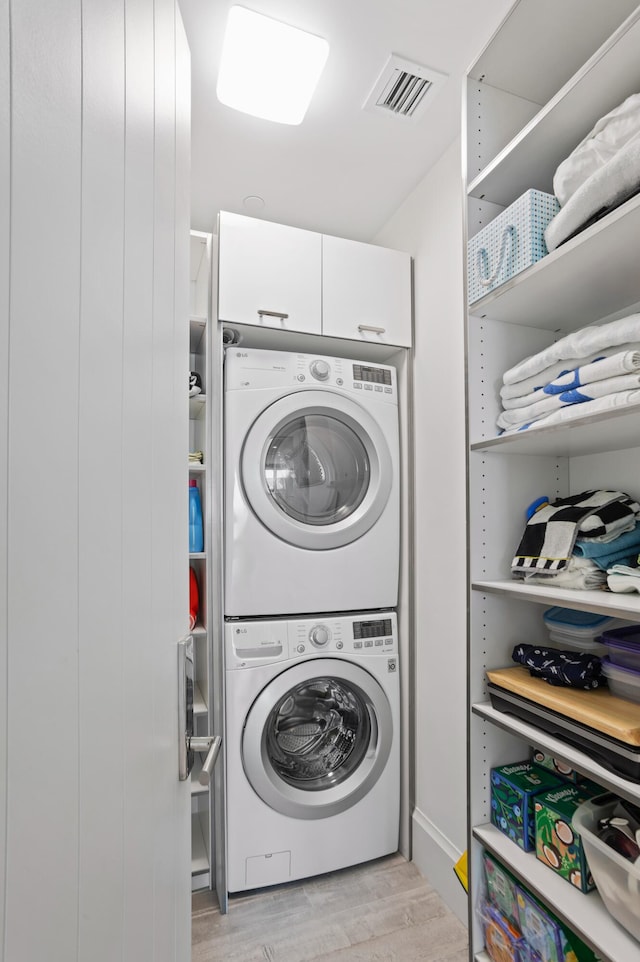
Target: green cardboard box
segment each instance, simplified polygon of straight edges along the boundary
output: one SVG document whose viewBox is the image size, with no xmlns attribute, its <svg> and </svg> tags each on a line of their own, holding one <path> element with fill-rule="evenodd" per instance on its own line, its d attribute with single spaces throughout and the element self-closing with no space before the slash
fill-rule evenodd
<svg viewBox="0 0 640 962">
<path fill-rule="evenodd" d="M 595 888 L 594 882 L 587 864 L 580 836 L 572 829 L 572 817 L 579 805 L 600 792 L 592 786 L 566 784 L 561 787 L 553 789 L 537 796 L 535 800 L 535 823 L 536 855 L 538 859 L 583 892 L 588 892 Z"/>
<path fill-rule="evenodd" d="M 554 757 L 540 750 L 533 748 L 531 754 L 531 761 L 536 765 L 549 770 L 555 774 L 566 780 L 576 783 L 580 781 L 582 776 L 568 765 L 561 760 Z"/>
<path fill-rule="evenodd" d="M 533 801 L 537 795 L 564 784 L 562 780 L 552 773 L 536 766 L 526 760 L 491 769 L 491 822 L 525 851 L 533 851 L 535 847 L 535 819 Z"/>
</svg>

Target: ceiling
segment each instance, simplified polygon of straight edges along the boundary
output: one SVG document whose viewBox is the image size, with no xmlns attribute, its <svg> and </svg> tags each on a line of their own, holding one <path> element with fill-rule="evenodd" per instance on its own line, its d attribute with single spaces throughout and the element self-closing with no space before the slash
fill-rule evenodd
<svg viewBox="0 0 640 962">
<path fill-rule="evenodd" d="M 179 0 L 192 55 L 192 229 L 214 231 L 217 212 L 222 209 L 358 240 L 371 240 L 460 132 L 461 78 L 512 5 L 512 0 L 300 0 L 240 0 L 244 6 L 326 38 L 330 45 L 329 57 L 307 115 L 298 127 L 277 124 L 244 115 L 219 103 L 214 92 L 227 12 L 234 0 Z M 447 75 L 445 83 L 426 96 L 424 107 L 412 119 L 362 108 L 391 53 Z"/>
</svg>

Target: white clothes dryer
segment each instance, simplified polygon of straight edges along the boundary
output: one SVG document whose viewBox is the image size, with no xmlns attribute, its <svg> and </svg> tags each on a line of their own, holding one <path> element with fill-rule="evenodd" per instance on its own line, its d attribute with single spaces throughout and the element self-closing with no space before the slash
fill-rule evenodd
<svg viewBox="0 0 640 962">
<path fill-rule="evenodd" d="M 233 348 L 226 351 L 224 407 L 225 535 L 225 615 L 241 617 L 396 607 L 399 571 L 399 433 L 396 372 L 393 367 L 324 356 Z"/>
<path fill-rule="evenodd" d="M 227 621 L 225 629 L 226 661 L 226 812 L 228 889 L 233 892 L 262 887 L 336 870 L 397 851 L 399 838 L 400 758 L 400 697 L 396 617 L 393 611 L 297 620 Z"/>
</svg>

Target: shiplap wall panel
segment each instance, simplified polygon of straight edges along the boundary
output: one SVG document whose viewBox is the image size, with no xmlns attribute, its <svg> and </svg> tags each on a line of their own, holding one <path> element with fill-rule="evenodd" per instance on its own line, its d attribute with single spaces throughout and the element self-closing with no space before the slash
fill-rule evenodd
<svg viewBox="0 0 640 962">
<path fill-rule="evenodd" d="M 79 804 L 79 958 L 100 962 L 110 962 L 123 956 L 123 841 L 124 757 L 127 746 L 122 679 L 125 665 L 122 599 L 122 502 L 126 493 L 122 481 L 122 402 L 124 194 L 124 5 L 105 4 L 102 0 L 82 0 L 83 79 L 82 140 L 82 250 L 79 388 L 79 613 Z"/>
<path fill-rule="evenodd" d="M 153 959 L 154 908 L 153 871 L 155 844 L 153 811 L 155 786 L 151 778 L 153 742 L 148 733 L 154 705 L 153 666 L 156 650 L 152 628 L 152 565 L 140 563 L 140 551 L 150 552 L 152 532 L 150 484 L 153 364 L 152 360 L 154 229 L 154 77 L 153 0 L 142 0 L 126 5 L 126 21 L 125 234 L 123 389 L 123 482 L 128 492 L 123 504 L 123 561 L 122 570 L 123 614 L 128 644 L 126 668 L 123 678 L 126 706 L 126 726 L 129 736 L 125 760 L 124 837 L 125 859 L 124 939 L 132 959 Z"/>
<path fill-rule="evenodd" d="M 6 661 L 0 671 L 0 712 L 7 697 L 8 739 L 0 739 L 0 757 L 7 745 L 7 813 L 2 820 L 0 877 L 7 876 L 5 927 L 0 936 L 5 962 L 99 962 L 118 959 L 182 962 L 189 957 L 189 784 L 177 781 L 177 641 L 187 619 L 186 458 L 187 408 L 176 403 L 178 386 L 186 399 L 187 347 L 178 355 L 188 314 L 187 285 L 175 286 L 177 228 L 188 220 L 188 186 L 176 192 L 176 164 L 188 175 L 188 124 L 182 120 L 176 141 L 176 83 L 188 112 L 188 65 L 175 75 L 176 0 L 126 0 L 114 6 L 93 0 L 0 0 L 0 27 L 13 18 L 0 37 L 0 55 L 11 45 L 11 87 L 4 71 L 10 57 L 0 56 L 0 121 L 9 92 L 12 139 L 10 171 L 3 137 L 0 147 L 1 188 L 12 213 L 10 278 L 4 224 L 0 221 L 0 302 L 10 281 L 10 339 L 0 313 L 0 376 L 8 387 L 0 391 L 0 440 L 10 468 L 0 476 L 0 537 L 8 516 L 7 549 L 0 557 L 0 599 L 7 583 Z M 43 893 L 34 904 L 34 885 Z"/>
<path fill-rule="evenodd" d="M 8 378 L 10 271 L 10 29 L 9 0 L 0 0 L 0 852 L 6 852 L 7 734 L 7 710 L 8 688 L 7 657 L 7 535 L 8 507 L 7 486 L 8 456 Z M 0 946 L 4 945 L 5 893 L 5 867 L 0 860 Z"/>
<path fill-rule="evenodd" d="M 175 278 L 174 311 L 176 322 L 174 326 L 174 357 L 187 359 L 189 350 L 189 318 L 184 309 L 190 298 L 190 155 L 191 117 L 190 54 L 182 20 L 176 10 L 176 71 L 175 94 L 176 128 L 176 196 L 175 200 L 176 224 L 174 244 Z M 187 376 L 182 367 L 174 364 L 174 430 L 176 434 L 176 448 L 181 448 L 183 460 L 175 461 L 176 483 L 187 512 L 188 453 L 189 449 L 188 438 L 183 426 L 189 417 L 187 392 L 184 388 Z M 182 908 L 177 911 L 177 941 L 190 940 L 191 893 L 178 889 L 177 899 L 182 899 Z M 188 555 L 188 529 L 179 513 L 174 518 L 174 557 L 180 565 L 180 560 Z M 188 568 L 175 570 L 173 582 L 177 595 L 173 610 L 186 612 L 188 605 Z M 178 822 L 176 836 L 178 859 L 186 852 L 191 864 L 191 825 Z M 176 633 L 181 634 L 188 625 L 186 617 L 175 626 Z M 185 924 L 187 931 L 180 931 Z"/>
<path fill-rule="evenodd" d="M 18 962 L 40 959 L 76 959 L 78 890 L 78 417 L 81 107 L 81 13 L 79 0 L 52 0 L 46 4 L 12 2 L 12 144 L 11 301 L 9 423 L 8 637 L 9 713 L 6 960 Z M 34 919 L 32 897 L 36 878 L 45 892 Z"/>
<path fill-rule="evenodd" d="M 175 777 L 175 757 L 172 753 L 177 712 L 177 685 L 166 674 L 166 659 L 170 655 L 175 659 L 176 634 L 174 577 L 184 577 L 187 585 L 188 560 L 176 556 L 173 515 L 168 516 L 164 506 L 170 501 L 184 506 L 183 518 L 187 521 L 187 476 L 185 471 L 183 488 L 178 488 L 175 444 L 174 345 L 175 282 L 174 278 L 175 182 L 175 27 L 173 0 L 156 0 L 155 61 L 154 281 L 153 374 L 152 443 L 149 483 L 152 505 L 152 551 L 153 567 L 152 625 L 156 654 L 153 661 L 153 675 L 155 692 L 153 773 L 156 790 L 152 796 L 157 831 L 163 832 L 172 840 L 175 852 L 168 845 L 156 847 L 154 861 L 155 911 L 173 917 L 176 908 L 177 880 L 171 871 L 174 861 L 179 858 L 176 819 L 177 794 L 169 789 L 179 787 Z M 154 958 L 158 962 L 169 962 L 174 956 L 174 947 L 163 938 L 161 929 L 155 927 Z M 187 437 L 187 425 L 185 421 L 183 438 Z M 167 706 L 173 706 L 173 712 L 167 712 Z M 190 791 L 186 782 L 181 788 Z"/>
</svg>

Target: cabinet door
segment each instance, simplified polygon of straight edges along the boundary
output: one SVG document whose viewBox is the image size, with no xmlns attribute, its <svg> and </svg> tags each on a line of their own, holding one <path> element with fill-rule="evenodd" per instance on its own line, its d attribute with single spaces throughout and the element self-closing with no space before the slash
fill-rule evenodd
<svg viewBox="0 0 640 962">
<path fill-rule="evenodd" d="M 218 315 L 220 321 L 321 334 L 321 234 L 226 212 L 221 212 L 219 222 L 219 270 Z"/>
<path fill-rule="evenodd" d="M 407 346 L 411 346 L 411 259 L 407 253 L 368 244 L 325 235 L 323 239 L 323 335 Z"/>
</svg>

